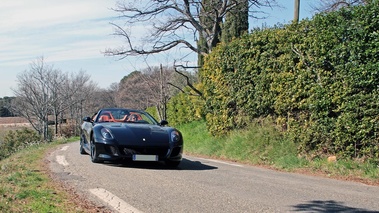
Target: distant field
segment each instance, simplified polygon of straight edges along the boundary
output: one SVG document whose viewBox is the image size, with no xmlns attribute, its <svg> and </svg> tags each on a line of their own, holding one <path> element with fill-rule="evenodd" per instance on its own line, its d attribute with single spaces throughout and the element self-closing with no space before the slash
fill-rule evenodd
<svg viewBox="0 0 379 213">
<path fill-rule="evenodd" d="M 0 126 L 3 127 L 18 127 L 22 126 L 29 127 L 30 125 L 28 121 L 24 118 L 20 117 L 0 117 Z"/>
<path fill-rule="evenodd" d="M 13 131 L 16 130 L 26 127 L 27 128 L 31 127 L 31 126 L 25 118 L 19 117 L 0 117 L 0 142 L 2 142 L 6 134 L 11 130 Z"/>
</svg>

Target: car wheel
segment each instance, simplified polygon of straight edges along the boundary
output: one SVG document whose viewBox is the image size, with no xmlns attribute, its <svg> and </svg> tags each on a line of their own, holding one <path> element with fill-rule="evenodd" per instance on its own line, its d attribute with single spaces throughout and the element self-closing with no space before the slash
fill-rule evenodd
<svg viewBox="0 0 379 213">
<path fill-rule="evenodd" d="M 175 168 L 178 167 L 181 162 L 182 161 L 175 161 L 169 160 L 165 160 L 166 167 L 167 166 L 171 168 Z"/>
<path fill-rule="evenodd" d="M 83 154 L 87 154 L 85 150 L 84 149 L 83 145 L 84 141 L 83 143 L 84 139 L 82 137 L 84 136 L 81 136 L 80 141 L 80 154 L 85 155 Z"/>
<path fill-rule="evenodd" d="M 91 161 L 94 163 L 100 163 L 103 161 L 99 160 L 97 150 L 96 152 L 96 147 L 93 140 L 91 140 L 90 151 Z"/>
</svg>

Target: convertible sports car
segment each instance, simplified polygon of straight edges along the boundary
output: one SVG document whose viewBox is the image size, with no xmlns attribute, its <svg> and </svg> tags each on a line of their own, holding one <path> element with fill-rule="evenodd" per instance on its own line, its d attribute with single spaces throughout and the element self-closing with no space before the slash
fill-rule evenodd
<svg viewBox="0 0 379 213">
<path fill-rule="evenodd" d="M 183 141 L 182 135 L 177 129 L 166 126 L 168 122 L 164 120 L 158 123 L 153 117 L 146 112 L 140 110 L 117 108 L 100 109 L 96 114 L 91 117 L 87 117 L 83 118 L 82 131 L 80 142 L 80 154 L 90 154 L 92 162 L 99 163 L 106 161 L 132 160 L 135 161 L 164 161 L 168 167 L 177 167 L 180 163 L 182 159 Z"/>
</svg>

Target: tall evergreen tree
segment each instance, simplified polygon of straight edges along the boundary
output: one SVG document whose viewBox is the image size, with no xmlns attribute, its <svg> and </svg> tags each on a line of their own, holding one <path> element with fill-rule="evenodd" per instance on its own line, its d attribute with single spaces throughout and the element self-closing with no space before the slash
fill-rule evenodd
<svg viewBox="0 0 379 213">
<path fill-rule="evenodd" d="M 223 25 L 222 32 L 222 42 L 230 42 L 233 38 L 237 38 L 244 34 L 248 32 L 249 25 L 248 20 L 249 13 L 248 9 L 249 5 L 249 1 L 247 0 L 237 0 L 231 2 L 238 5 L 235 7 L 229 12 L 226 15 L 225 21 Z"/>
<path fill-rule="evenodd" d="M 212 44 L 210 47 L 207 43 L 207 36 L 204 32 L 199 32 L 199 39 L 197 43 L 197 47 L 199 51 L 198 60 L 198 66 L 201 67 L 203 63 L 203 56 L 201 53 L 205 52 L 209 53 L 211 51 L 210 48 L 215 47 L 217 43 L 219 43 L 221 39 L 221 22 L 215 21 L 216 20 L 220 18 L 219 14 L 217 14 L 218 11 L 214 8 L 219 8 L 223 1 L 221 0 L 203 0 L 202 2 L 203 6 L 200 11 L 200 15 L 199 20 L 200 24 L 202 25 L 206 32 L 219 32 L 219 33 L 212 36 L 216 39 L 214 39 Z M 206 33 L 209 34 L 211 33 Z"/>
<path fill-rule="evenodd" d="M 242 0 L 230 1 L 230 3 L 235 5 L 225 16 L 225 21 L 215 22 L 216 19 L 220 17 L 220 14 L 217 14 L 217 10 L 214 9 L 216 5 L 221 5 L 223 1 L 219 0 L 203 0 L 202 2 L 204 6 L 200 12 L 200 22 L 207 30 L 211 32 L 214 28 L 218 29 L 219 34 L 213 36 L 217 37 L 215 38 L 212 47 L 217 46 L 215 45 L 221 41 L 224 42 L 229 42 L 235 37 L 239 37 L 243 34 L 248 32 L 249 0 Z M 197 42 L 198 48 L 201 52 L 210 52 L 207 45 L 206 38 L 200 31 L 199 41 Z M 198 66 L 201 67 L 203 63 L 203 55 L 199 53 L 198 58 Z M 219 23 L 216 26 L 215 23 Z"/>
</svg>

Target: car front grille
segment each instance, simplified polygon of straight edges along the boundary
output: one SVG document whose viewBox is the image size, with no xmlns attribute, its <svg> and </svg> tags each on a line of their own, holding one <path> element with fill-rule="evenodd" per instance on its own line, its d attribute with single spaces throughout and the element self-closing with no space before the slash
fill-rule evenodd
<svg viewBox="0 0 379 213">
<path fill-rule="evenodd" d="M 168 147 L 135 147 L 121 146 L 123 147 L 119 147 L 120 152 L 129 157 L 130 157 L 134 154 L 138 154 L 153 155 L 157 155 L 160 157 L 164 157 L 167 155 L 168 151 Z"/>
</svg>

